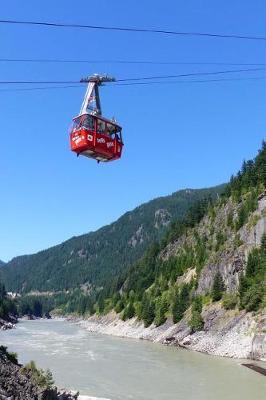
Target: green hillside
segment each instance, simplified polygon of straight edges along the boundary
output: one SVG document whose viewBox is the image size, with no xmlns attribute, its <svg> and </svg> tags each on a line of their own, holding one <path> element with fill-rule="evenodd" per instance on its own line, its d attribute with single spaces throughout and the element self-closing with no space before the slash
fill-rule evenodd
<svg viewBox="0 0 266 400">
<path fill-rule="evenodd" d="M 184 217 L 173 223 L 161 242 L 153 244 L 128 272 L 121 284 L 117 286 L 109 285 L 99 292 L 94 307 L 89 300 L 87 310 L 85 301 L 73 299 L 74 306 L 69 302 L 65 310 L 76 310 L 83 314 L 92 313 L 105 314 L 114 309 L 125 320 L 136 316 L 148 327 L 153 321 L 157 327 L 165 322 L 170 315 L 175 323 L 181 320 L 188 309 L 190 314 L 190 325 L 193 331 L 203 329 L 202 309 L 204 305 L 221 300 L 226 309 L 240 308 L 249 311 L 257 311 L 266 307 L 266 160 L 266 142 L 263 146 L 255 159 L 244 163 L 240 172 L 228 184 L 223 195 L 217 200 L 200 200 L 190 208 Z"/>
<path fill-rule="evenodd" d="M 26 293 L 30 291 L 55 291 L 77 287 L 83 284 L 87 284 L 87 288 L 91 286 L 101 287 L 125 273 L 134 262 L 142 256 L 147 248 L 152 242 L 160 240 L 168 228 L 170 223 L 183 217 L 191 205 L 204 198 L 209 197 L 215 198 L 223 190 L 224 184 L 213 188 L 194 190 L 190 189 L 182 190 L 165 197 L 160 197 L 138 207 L 132 211 L 125 214 L 115 222 L 96 231 L 70 239 L 61 244 L 35 254 L 16 257 L 1 268 L 0 276 L 8 291 L 17 291 Z"/>
</svg>

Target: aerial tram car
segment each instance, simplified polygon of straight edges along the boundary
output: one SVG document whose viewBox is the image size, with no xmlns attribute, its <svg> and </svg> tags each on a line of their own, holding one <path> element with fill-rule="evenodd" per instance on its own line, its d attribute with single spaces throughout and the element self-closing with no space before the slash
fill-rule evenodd
<svg viewBox="0 0 266 400">
<path fill-rule="evenodd" d="M 73 122 L 70 133 L 70 142 L 71 150 L 78 155 L 82 155 L 97 160 L 97 162 L 106 162 L 116 160 L 121 157 L 123 147 L 122 134 L 122 128 L 114 119 L 110 120 L 102 116 L 101 106 L 99 92 L 99 86 L 106 82 L 112 82 L 116 80 L 107 76 L 94 75 L 92 76 L 81 80 L 81 82 L 88 82 L 88 85 L 79 115 L 73 118 Z"/>
</svg>

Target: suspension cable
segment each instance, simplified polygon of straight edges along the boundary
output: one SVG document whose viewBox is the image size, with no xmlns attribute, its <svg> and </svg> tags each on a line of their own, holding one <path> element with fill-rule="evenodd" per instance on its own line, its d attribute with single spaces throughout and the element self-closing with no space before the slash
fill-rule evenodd
<svg viewBox="0 0 266 400">
<path fill-rule="evenodd" d="M 154 33 L 158 34 L 180 36 L 209 37 L 213 38 L 234 39 L 246 40 L 261 41 L 266 41 L 266 36 L 253 36 L 242 34 L 223 34 L 204 32 L 200 32 L 186 31 L 188 32 L 180 31 L 175 31 L 166 29 L 152 28 L 123 27 L 115 26 L 93 25 L 80 24 L 70 23 L 61 23 L 42 21 L 32 21 L 10 20 L 0 20 L 0 23 L 5 24 L 29 25 L 50 27 L 63 28 L 91 29 L 98 30 L 126 32 Z"/>
</svg>

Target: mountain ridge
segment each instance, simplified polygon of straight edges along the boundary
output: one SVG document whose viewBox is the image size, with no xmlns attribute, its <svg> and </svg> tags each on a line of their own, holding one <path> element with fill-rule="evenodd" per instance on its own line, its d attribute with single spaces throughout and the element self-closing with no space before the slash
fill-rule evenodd
<svg viewBox="0 0 266 400">
<path fill-rule="evenodd" d="M 76 236 L 49 248 L 30 255 L 24 255 L 16 257 L 1 267 L 1 277 L 8 290 L 26 292 L 33 290 L 45 291 L 50 290 L 54 291 L 72 288 L 86 283 L 96 285 L 101 285 L 105 283 L 106 279 L 113 278 L 123 270 L 125 270 L 142 255 L 149 244 L 160 239 L 166 231 L 170 223 L 182 216 L 192 204 L 206 196 L 215 197 L 224 190 L 224 184 L 212 188 L 196 189 L 184 189 L 167 196 L 161 196 L 143 204 L 130 211 L 128 211 L 115 221 L 95 231 Z"/>
</svg>

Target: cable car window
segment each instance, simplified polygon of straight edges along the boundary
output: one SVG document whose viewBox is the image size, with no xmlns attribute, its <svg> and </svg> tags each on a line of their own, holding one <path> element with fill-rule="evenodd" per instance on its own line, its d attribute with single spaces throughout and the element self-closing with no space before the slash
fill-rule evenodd
<svg viewBox="0 0 266 400">
<path fill-rule="evenodd" d="M 80 118 L 81 117 L 77 118 L 74 120 L 73 121 L 73 125 L 72 130 L 75 131 L 79 129 L 80 127 L 81 122 Z"/>
<path fill-rule="evenodd" d="M 86 115 L 84 120 L 83 123 L 84 128 L 90 130 L 94 130 L 94 120 L 92 116 L 90 115 Z"/>
<path fill-rule="evenodd" d="M 116 134 L 116 139 L 120 142 L 122 142 L 122 138 L 121 129 L 120 127 L 117 127 Z"/>
<path fill-rule="evenodd" d="M 107 134 L 111 136 L 116 132 L 116 126 L 110 123 L 105 124 L 107 125 Z"/>
<path fill-rule="evenodd" d="M 81 115 L 79 119 L 79 123 L 80 127 L 83 126 L 84 122 L 86 118 L 86 115 Z"/>
<path fill-rule="evenodd" d="M 97 121 L 97 132 L 101 134 L 104 134 L 105 132 L 105 122 L 99 119 Z"/>
</svg>

